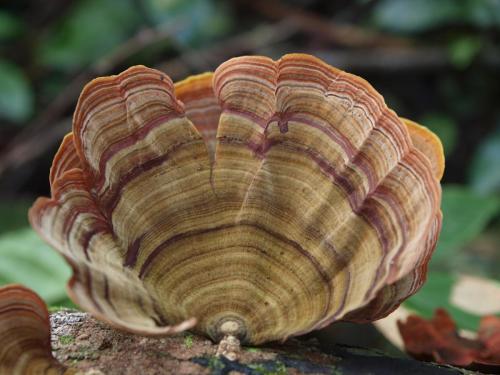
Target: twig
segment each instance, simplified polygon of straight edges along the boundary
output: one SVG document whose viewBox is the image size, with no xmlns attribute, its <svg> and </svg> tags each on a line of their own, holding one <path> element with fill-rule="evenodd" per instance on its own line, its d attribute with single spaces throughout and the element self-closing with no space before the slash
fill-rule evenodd
<svg viewBox="0 0 500 375">
<path fill-rule="evenodd" d="M 44 133 L 51 128 L 51 124 L 63 115 L 75 102 L 78 95 L 85 84 L 91 79 L 96 76 L 105 74 L 124 61 L 149 45 L 165 40 L 171 39 L 179 27 L 180 21 L 163 28 L 151 29 L 143 29 L 108 54 L 104 56 L 75 77 L 57 96 L 40 115 L 27 125 L 10 143 L 5 152 L 0 155 L 0 177 L 7 170 L 11 168 L 17 168 L 26 162 L 40 155 L 43 151 L 52 146 L 55 141 L 54 136 L 59 133 L 49 132 L 49 136 L 40 138 L 40 134 Z M 26 148 L 25 144 L 31 144 L 34 139 L 48 143 L 32 148 Z"/>
<path fill-rule="evenodd" d="M 239 0 L 239 2 L 252 8 L 266 17 L 275 20 L 287 19 L 293 21 L 296 27 L 306 33 L 314 36 L 319 39 L 342 46 L 347 47 L 403 46 L 409 44 L 409 41 L 405 39 L 383 34 L 375 31 L 369 31 L 353 25 L 334 23 L 314 13 L 290 5 L 286 5 L 277 0 Z"/>
<path fill-rule="evenodd" d="M 388 74 L 398 71 L 414 71 L 431 70 L 435 72 L 439 69 L 448 69 L 453 68 L 448 52 L 445 48 L 439 47 L 421 47 L 417 48 L 369 48 L 353 50 L 343 50 L 339 49 L 327 50 L 308 50 L 307 52 L 320 58 L 331 65 L 344 70 L 353 71 L 382 71 Z M 494 69 L 500 65 L 500 51 L 488 50 L 478 56 L 476 63 L 481 66 Z"/>
</svg>

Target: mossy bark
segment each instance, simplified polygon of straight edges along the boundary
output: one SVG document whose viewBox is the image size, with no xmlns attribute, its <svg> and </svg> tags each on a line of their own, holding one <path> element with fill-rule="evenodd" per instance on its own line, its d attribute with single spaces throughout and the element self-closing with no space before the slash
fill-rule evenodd
<svg viewBox="0 0 500 375">
<path fill-rule="evenodd" d="M 411 359 L 390 357 L 372 350 L 341 346 L 333 347 L 330 355 L 322 352 L 314 339 L 305 341 L 292 339 L 283 344 L 271 344 L 261 347 L 243 347 L 236 361 L 232 361 L 215 355 L 217 351 L 217 345 L 205 338 L 189 333 L 162 338 L 145 338 L 116 331 L 83 313 L 63 310 L 51 315 L 52 333 L 52 344 L 55 357 L 64 364 L 80 369 L 84 372 L 122 375 L 127 374 L 228 374 L 232 375 L 243 374 L 251 375 L 292 374 L 357 374 L 440 374 L 451 375 L 469 373 L 464 370 L 415 361 Z"/>
</svg>

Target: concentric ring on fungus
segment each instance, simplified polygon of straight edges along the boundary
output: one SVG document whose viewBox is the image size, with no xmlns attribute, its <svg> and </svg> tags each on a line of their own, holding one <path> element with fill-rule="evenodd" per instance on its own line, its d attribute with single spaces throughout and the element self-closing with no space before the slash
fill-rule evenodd
<svg viewBox="0 0 500 375">
<path fill-rule="evenodd" d="M 64 256 L 74 271 L 67 288 L 74 302 L 98 318 L 124 330 L 149 335 L 162 335 L 191 329 L 219 341 L 228 331 L 245 343 L 258 344 L 302 334 L 338 320 L 371 321 L 385 316 L 423 285 L 428 261 L 440 232 L 440 180 L 445 165 L 440 141 L 428 130 L 398 116 L 386 106 L 382 97 L 363 79 L 329 66 L 313 56 L 292 53 L 275 62 L 269 58 L 250 56 L 231 59 L 212 72 L 192 77 L 174 85 L 166 74 L 138 65 L 116 76 L 95 79 L 83 89 L 74 115 L 73 132 L 67 135 L 55 157 L 50 176 L 52 198 L 39 198 L 30 210 L 30 222 L 37 232 Z"/>
</svg>

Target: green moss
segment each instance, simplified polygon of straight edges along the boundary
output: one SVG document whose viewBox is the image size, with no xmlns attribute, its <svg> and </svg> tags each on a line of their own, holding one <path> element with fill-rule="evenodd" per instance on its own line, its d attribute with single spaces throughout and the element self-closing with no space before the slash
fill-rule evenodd
<svg viewBox="0 0 500 375">
<path fill-rule="evenodd" d="M 273 369 L 267 369 L 261 364 L 249 365 L 250 368 L 255 371 L 256 374 L 263 375 L 287 375 L 288 372 L 284 363 L 278 361 Z"/>
<path fill-rule="evenodd" d="M 261 352 L 261 349 L 253 347 L 249 347 L 245 348 L 246 351 L 252 353 L 257 353 Z"/>
<path fill-rule="evenodd" d="M 71 359 L 75 361 L 79 361 L 87 359 L 93 360 L 98 359 L 99 355 L 95 350 L 90 347 L 86 346 L 81 346 L 83 347 L 79 348 L 77 352 L 69 354 L 69 359 Z"/>
<path fill-rule="evenodd" d="M 193 345 L 193 335 L 189 333 L 187 333 L 184 339 L 184 346 L 188 349 L 190 349 Z"/>
<path fill-rule="evenodd" d="M 69 345 L 73 343 L 74 343 L 75 339 L 73 336 L 69 335 L 63 335 L 59 337 L 59 343 L 62 345 Z"/>
<path fill-rule="evenodd" d="M 59 312 L 62 309 L 61 306 L 49 306 L 48 308 L 48 312 L 51 314 Z"/>
<path fill-rule="evenodd" d="M 221 371 L 225 366 L 223 362 L 217 357 L 214 356 L 209 359 L 208 367 L 213 371 Z"/>
<path fill-rule="evenodd" d="M 57 313 L 72 312 L 77 312 L 79 311 L 74 304 L 74 303 L 69 300 L 69 299 L 65 298 L 65 299 L 57 302 L 59 303 L 49 306 L 48 307 L 48 312 L 51 314 Z"/>
</svg>

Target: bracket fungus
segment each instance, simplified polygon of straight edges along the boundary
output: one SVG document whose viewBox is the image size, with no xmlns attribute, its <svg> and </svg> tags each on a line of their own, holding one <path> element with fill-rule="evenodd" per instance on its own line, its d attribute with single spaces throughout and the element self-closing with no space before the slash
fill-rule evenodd
<svg viewBox="0 0 500 375">
<path fill-rule="evenodd" d="M 229 333 L 244 344 L 257 344 L 303 334 L 339 320 L 366 322 L 386 316 L 425 281 L 426 267 L 440 232 L 440 181 L 445 163 L 441 143 L 428 129 L 399 117 L 387 107 L 382 97 L 366 80 L 332 67 L 311 55 L 289 54 L 276 61 L 265 57 L 249 56 L 230 59 L 213 72 L 194 76 L 175 84 L 164 73 L 137 65 L 118 75 L 94 79 L 83 89 L 74 114 L 73 131 L 64 138 L 50 171 L 51 198 L 39 198 L 29 212 L 30 223 L 42 238 L 63 255 L 74 271 L 67 290 L 75 303 L 98 318 L 120 329 L 144 335 L 163 335 L 190 329 L 218 341 Z"/>
<path fill-rule="evenodd" d="M 79 372 L 61 365 L 51 354 L 51 344 L 49 314 L 44 302 L 31 290 L 19 285 L 10 285 L 0 288 L 0 375 L 29 375 L 33 374 L 56 375 L 75 375 Z"/>
</svg>

